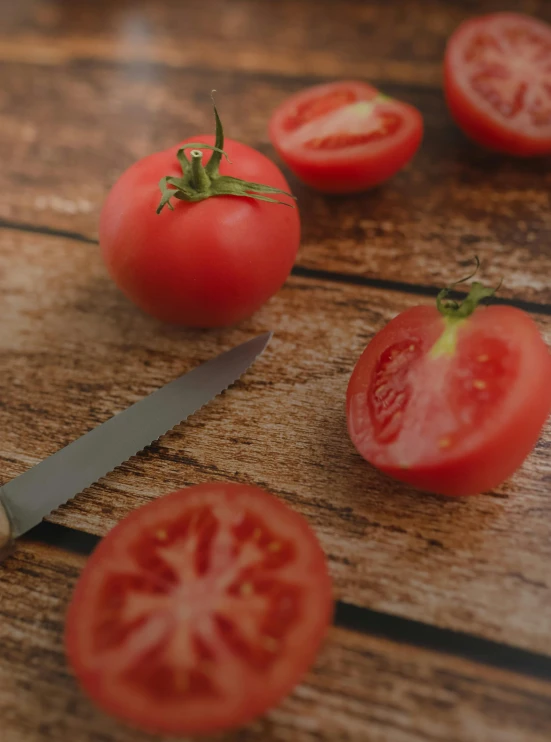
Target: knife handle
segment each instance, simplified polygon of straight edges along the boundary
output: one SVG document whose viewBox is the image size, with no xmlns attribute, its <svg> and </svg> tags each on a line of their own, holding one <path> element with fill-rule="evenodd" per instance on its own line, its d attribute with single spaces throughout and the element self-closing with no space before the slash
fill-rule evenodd
<svg viewBox="0 0 551 742">
<path fill-rule="evenodd" d="M 13 538 L 12 525 L 7 511 L 2 501 L 2 490 L 0 487 L 0 562 L 4 560 L 11 552 L 13 547 Z"/>
</svg>

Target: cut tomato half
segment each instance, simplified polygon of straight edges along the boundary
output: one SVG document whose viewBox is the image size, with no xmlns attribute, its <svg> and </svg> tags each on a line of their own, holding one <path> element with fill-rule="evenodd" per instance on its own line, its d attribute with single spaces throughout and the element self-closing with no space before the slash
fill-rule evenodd
<svg viewBox="0 0 551 742">
<path fill-rule="evenodd" d="M 76 587 L 67 618 L 66 643 L 69 661 L 84 689 L 102 709 L 132 725 L 153 732 L 178 735 L 208 733 L 242 725 L 274 705 L 295 686 L 314 659 L 332 615 L 331 585 L 323 552 L 305 520 L 280 501 L 256 487 L 214 482 L 179 491 L 141 507 L 116 526 L 103 540 L 89 560 Z"/>
<path fill-rule="evenodd" d="M 532 450 L 551 411 L 551 356 L 532 318 L 521 310 L 506 306 L 476 307 L 476 283 L 464 303 L 470 314 L 460 307 L 443 311 L 431 306 L 417 306 L 402 312 L 377 333 L 360 357 L 351 376 L 347 392 L 347 418 L 350 437 L 359 453 L 374 466 L 398 480 L 430 492 L 447 495 L 473 495 L 491 490 L 512 475 Z"/>
<path fill-rule="evenodd" d="M 352 81 L 318 85 L 301 91 L 284 101 L 273 114 L 269 126 L 271 140 L 279 155 L 297 176 L 310 186 L 329 193 L 342 193 L 358 191 L 374 186 L 391 177 L 413 157 L 421 142 L 423 129 L 422 117 L 414 107 L 383 95 L 370 85 Z"/>
<path fill-rule="evenodd" d="M 482 145 L 500 151 L 521 156 L 551 154 L 551 26 L 528 16 L 512 13 L 496 13 L 468 20 L 458 27 L 448 42 L 444 64 L 446 97 L 453 117 L 466 134 Z"/>
</svg>

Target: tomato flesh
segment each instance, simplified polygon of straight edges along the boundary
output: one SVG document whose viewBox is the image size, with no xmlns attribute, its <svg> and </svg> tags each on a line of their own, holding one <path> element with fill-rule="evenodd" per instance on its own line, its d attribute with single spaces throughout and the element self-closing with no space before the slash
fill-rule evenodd
<svg viewBox="0 0 551 742">
<path fill-rule="evenodd" d="M 360 454 L 376 467 L 400 480 L 432 492 L 451 495 L 477 494 L 497 486 L 514 473 L 532 449 L 551 410 L 551 357 L 533 321 L 524 313 L 510 307 L 479 308 L 470 318 L 456 323 L 446 321 L 433 307 L 416 307 L 401 314 L 376 335 L 357 363 L 349 383 L 347 398 L 348 427 L 352 440 Z"/>
<path fill-rule="evenodd" d="M 315 86 L 299 92 L 282 103 L 274 113 L 270 122 L 270 138 L 279 155 L 300 179 L 319 190 L 332 193 L 353 192 L 374 186 L 391 177 L 413 157 L 421 141 L 423 128 L 421 115 L 414 107 L 382 95 L 372 86 L 357 82 L 339 82 Z"/>
<path fill-rule="evenodd" d="M 142 729 L 171 734 L 200 734 L 238 726 L 264 712 L 290 691 L 313 661 L 331 617 L 331 586 L 322 550 L 302 517 L 259 488 L 217 483 L 197 486 L 168 495 L 134 512 L 109 533 L 88 562 L 76 588 L 68 614 L 66 640 L 69 659 L 81 684 L 94 700 L 108 712 Z"/>
<path fill-rule="evenodd" d="M 515 155 L 542 155 L 551 153 L 551 26 L 524 15 L 512 13 L 498 13 L 469 20 L 459 27 L 448 42 L 444 64 L 446 97 L 453 116 L 466 133 L 482 145 Z"/>
</svg>

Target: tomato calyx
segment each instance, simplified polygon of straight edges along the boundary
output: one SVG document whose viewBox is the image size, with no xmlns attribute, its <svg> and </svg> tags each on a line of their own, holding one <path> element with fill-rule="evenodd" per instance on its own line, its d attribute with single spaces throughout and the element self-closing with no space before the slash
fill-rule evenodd
<svg viewBox="0 0 551 742">
<path fill-rule="evenodd" d="M 160 180 L 159 185 L 162 195 L 157 211 L 159 215 L 164 207 L 174 210 L 171 199 L 175 198 L 190 202 L 198 202 L 214 196 L 234 196 L 251 198 L 262 201 L 294 207 L 293 205 L 265 194 L 280 194 L 295 199 L 293 195 L 283 190 L 262 184 L 243 180 L 235 177 L 218 174 L 222 155 L 230 162 L 224 148 L 224 134 L 222 124 L 213 99 L 213 104 L 216 127 L 215 146 L 198 143 L 190 143 L 181 147 L 176 155 L 182 170 L 182 177 L 166 176 Z M 202 164 L 203 150 L 212 150 L 212 155 L 206 166 Z M 190 150 L 190 160 L 187 156 L 186 150 Z"/>
<path fill-rule="evenodd" d="M 473 272 L 464 278 L 443 289 L 438 293 L 436 301 L 437 309 L 443 317 L 445 322 L 445 329 L 431 349 L 430 354 L 433 359 L 443 355 L 453 355 L 456 348 L 458 330 L 463 324 L 475 311 L 483 299 L 494 296 L 501 286 L 501 280 L 496 288 L 489 288 L 478 282 L 473 283 L 467 296 L 460 301 L 448 298 L 449 294 L 456 286 L 469 280 L 476 274 L 480 266 L 479 258 L 475 257 L 476 266 Z"/>
</svg>

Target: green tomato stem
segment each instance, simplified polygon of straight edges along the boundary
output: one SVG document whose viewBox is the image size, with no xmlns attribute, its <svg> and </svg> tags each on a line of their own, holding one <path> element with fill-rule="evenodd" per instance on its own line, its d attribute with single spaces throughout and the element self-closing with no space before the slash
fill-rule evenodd
<svg viewBox="0 0 551 742">
<path fill-rule="evenodd" d="M 483 299 L 494 296 L 502 282 L 495 288 L 488 288 L 477 282 L 473 283 L 467 296 L 460 302 L 447 297 L 455 286 L 468 280 L 474 276 L 478 270 L 480 265 L 479 258 L 475 257 L 476 267 L 470 275 L 441 290 L 438 295 L 436 302 L 438 310 L 443 317 L 445 326 L 444 331 L 430 350 L 430 357 L 435 358 L 445 355 L 453 355 L 456 349 L 459 330 L 465 322 L 475 311 Z"/>
<path fill-rule="evenodd" d="M 178 150 L 177 156 L 182 172 L 182 177 L 164 176 L 159 183 L 162 196 L 157 211 L 158 215 L 166 205 L 171 210 L 175 210 L 170 200 L 174 198 L 190 202 L 197 202 L 214 196 L 235 196 L 251 198 L 257 200 L 294 207 L 293 205 L 272 197 L 277 194 L 284 195 L 294 199 L 293 195 L 283 190 L 262 184 L 248 181 L 226 175 L 220 175 L 219 171 L 222 155 L 229 159 L 224 151 L 224 136 L 222 124 L 213 100 L 216 129 L 215 146 L 198 143 L 186 144 Z M 211 157 L 205 168 L 202 163 L 204 149 L 213 151 Z M 186 155 L 186 149 L 191 149 L 189 161 Z"/>
<path fill-rule="evenodd" d="M 480 262 L 477 256 L 475 256 L 475 268 L 473 272 L 466 277 L 441 290 L 438 295 L 436 301 L 438 310 L 444 317 L 452 319 L 465 319 L 473 313 L 483 299 L 494 296 L 501 286 L 501 280 L 496 288 L 490 288 L 484 287 L 480 282 L 474 282 L 467 296 L 461 301 L 452 300 L 447 298 L 450 292 L 458 285 L 467 281 L 476 275 L 480 266 Z"/>
</svg>

